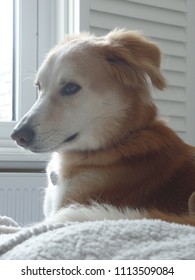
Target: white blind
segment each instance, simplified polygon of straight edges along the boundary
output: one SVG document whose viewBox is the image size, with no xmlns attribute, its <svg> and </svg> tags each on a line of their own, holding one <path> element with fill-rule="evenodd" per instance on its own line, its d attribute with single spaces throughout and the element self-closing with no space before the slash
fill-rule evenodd
<svg viewBox="0 0 195 280">
<path fill-rule="evenodd" d="M 168 84 L 168 88 L 163 92 L 158 92 L 156 89 L 152 96 L 162 115 L 168 118 L 170 126 L 184 139 L 186 139 L 187 130 L 186 119 L 186 86 L 186 65 L 187 55 L 186 51 L 187 7 L 186 0 L 100 0 L 90 0 L 89 3 L 89 30 L 97 35 L 101 35 L 116 27 L 127 28 L 127 29 L 143 31 L 145 35 L 158 43 L 163 53 L 162 60 L 162 70 Z"/>
</svg>

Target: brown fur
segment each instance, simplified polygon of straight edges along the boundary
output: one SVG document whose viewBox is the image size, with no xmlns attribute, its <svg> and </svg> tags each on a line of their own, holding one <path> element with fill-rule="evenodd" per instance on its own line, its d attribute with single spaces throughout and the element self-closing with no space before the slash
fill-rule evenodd
<svg viewBox="0 0 195 280">
<path fill-rule="evenodd" d="M 64 180 L 68 179 L 75 178 L 74 184 L 79 186 L 65 197 L 63 205 L 75 202 L 87 204 L 94 200 L 100 203 L 110 203 L 119 207 L 127 207 L 153 209 L 158 209 L 164 212 L 174 213 L 180 215 L 188 212 L 188 201 L 190 196 L 195 189 L 195 148 L 186 144 L 169 128 L 161 121 L 158 118 L 155 106 L 149 102 L 147 109 L 141 106 L 139 109 L 140 98 L 135 106 L 135 118 L 136 128 L 130 129 L 123 126 L 124 138 L 116 143 L 114 141 L 102 149 L 96 151 L 72 152 L 65 152 L 61 154 L 62 162 L 62 176 Z M 145 72 L 149 76 L 154 86 L 160 89 L 165 88 L 165 82 L 160 72 L 160 52 L 158 48 L 154 43 L 150 42 L 136 33 L 122 33 L 117 36 L 114 31 L 106 38 L 110 41 L 110 45 L 101 49 L 109 63 L 109 72 L 127 87 L 136 89 L 137 93 L 141 95 L 143 90 L 147 92 Z M 151 217 L 156 215 L 166 220 L 170 220 L 166 215 L 158 212 L 152 212 Z M 176 218 L 181 223 L 184 219 Z"/>
<path fill-rule="evenodd" d="M 75 186 L 78 181 L 78 187 L 75 194 L 73 190 L 69 196 L 65 197 L 64 203 L 75 201 L 81 203 L 88 203 L 92 200 L 99 202 L 110 203 L 114 205 L 122 207 L 151 208 L 156 208 L 163 211 L 180 214 L 188 212 L 188 200 L 191 194 L 194 190 L 193 180 L 195 180 L 194 164 L 194 149 L 184 143 L 176 136 L 174 132 L 161 123 L 157 121 L 151 128 L 134 133 L 113 147 L 106 150 L 101 150 L 93 152 L 66 152 L 62 155 L 62 175 L 65 181 L 67 179 L 75 178 Z M 91 178 L 85 174 L 92 174 Z"/>
<path fill-rule="evenodd" d="M 63 43 L 51 51 L 44 65 L 39 72 L 37 77 L 44 85 L 41 95 L 50 93 L 48 106 L 53 105 L 43 111 L 44 118 L 41 114 L 42 129 L 35 130 L 38 144 L 34 141 L 28 148 L 36 152 L 47 151 L 48 147 L 43 143 L 46 137 L 42 134 L 43 130 L 47 136 L 56 125 L 56 132 L 58 123 L 66 122 L 71 112 L 69 108 L 76 111 L 86 99 L 90 99 L 91 93 L 95 97 L 92 101 L 94 107 L 94 99 L 102 112 L 86 122 L 87 129 L 80 130 L 75 147 L 57 151 L 60 158 L 60 166 L 59 177 L 62 182 L 68 182 L 68 189 L 65 193 L 60 208 L 73 203 L 89 204 L 93 201 L 100 203 L 108 203 L 121 208 L 128 207 L 149 210 L 149 217 L 185 223 L 185 214 L 193 213 L 195 208 L 194 198 L 189 196 L 195 191 L 195 148 L 186 144 L 159 118 L 157 109 L 152 101 L 150 93 L 150 83 L 155 87 L 162 90 L 167 85 L 160 71 L 161 54 L 157 45 L 136 32 L 115 30 L 104 37 L 98 38 L 86 35 L 70 36 L 66 37 Z M 49 69 L 59 52 L 62 57 L 62 50 L 64 55 L 60 67 L 65 69 L 64 75 L 69 74 L 69 62 L 74 79 L 82 88 L 82 92 L 66 98 L 66 104 L 58 92 L 59 85 L 54 87 L 58 89 L 53 97 L 54 85 L 48 82 L 52 79 Z M 88 148 L 81 140 L 79 145 L 79 136 L 87 140 L 88 134 L 98 143 L 97 148 Z M 111 109 L 109 103 L 113 99 L 116 105 L 104 119 L 101 115 Z M 194 225 L 194 218 L 189 217 L 186 222 Z M 62 119 L 63 114 L 68 111 L 67 119 Z M 28 115 L 29 124 L 35 116 Z M 20 131 L 23 124 L 22 120 L 18 126 Z M 51 147 L 55 146 L 50 135 Z M 16 136 L 12 136 L 20 143 Z M 55 75 L 52 81 L 56 82 Z M 50 88 L 44 89 L 50 84 Z M 53 171 L 57 167 L 53 166 Z"/>
</svg>

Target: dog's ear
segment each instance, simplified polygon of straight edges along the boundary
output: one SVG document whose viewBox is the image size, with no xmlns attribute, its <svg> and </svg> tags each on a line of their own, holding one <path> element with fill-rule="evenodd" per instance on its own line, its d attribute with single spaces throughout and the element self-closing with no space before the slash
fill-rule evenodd
<svg viewBox="0 0 195 280">
<path fill-rule="evenodd" d="M 139 33 L 134 31 L 127 31 L 119 30 L 110 32 L 105 38 L 106 42 L 104 49 L 104 55 L 106 59 L 110 66 L 111 70 L 117 78 L 127 86 L 135 86 L 140 84 L 147 83 L 147 76 L 149 77 L 153 85 L 162 90 L 162 89 L 166 87 L 166 82 L 160 71 L 161 54 L 160 50 L 156 44 L 150 41 L 143 36 Z"/>
</svg>

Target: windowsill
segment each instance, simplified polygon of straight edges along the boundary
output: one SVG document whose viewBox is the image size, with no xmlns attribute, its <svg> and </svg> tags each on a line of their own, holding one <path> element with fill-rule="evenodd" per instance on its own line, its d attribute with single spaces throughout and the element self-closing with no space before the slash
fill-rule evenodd
<svg viewBox="0 0 195 280">
<path fill-rule="evenodd" d="M 11 147 L 9 148 L 0 148 L 0 171 L 7 171 L 16 169 L 29 170 L 29 169 L 34 170 L 44 170 L 51 155 L 47 154 L 34 154 L 30 152 L 26 151 L 23 150 L 17 147 Z"/>
<path fill-rule="evenodd" d="M 47 154 L 35 154 L 31 152 L 25 150 L 17 146 L 15 142 L 11 139 L 10 135 L 12 130 L 15 125 L 15 122 L 4 122 L 6 123 L 1 122 L 0 124 L 3 129 L 5 133 L 5 138 L 0 132 L 0 171 L 2 172 L 6 172 L 17 170 L 27 171 L 32 170 L 40 171 L 44 170 L 51 155 Z"/>
</svg>

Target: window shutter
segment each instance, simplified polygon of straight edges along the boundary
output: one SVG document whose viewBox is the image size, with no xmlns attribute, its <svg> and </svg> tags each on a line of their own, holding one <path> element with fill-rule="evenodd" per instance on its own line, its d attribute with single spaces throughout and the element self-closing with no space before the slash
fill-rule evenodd
<svg viewBox="0 0 195 280">
<path fill-rule="evenodd" d="M 187 137 L 187 115 L 186 111 L 187 93 L 186 71 L 187 57 L 187 41 L 186 37 L 187 21 L 187 0 L 165 0 L 161 1 L 151 0 L 89 0 L 89 30 L 97 35 L 101 35 L 116 27 L 143 31 L 146 36 L 157 42 L 161 49 L 163 54 L 162 59 L 162 70 L 167 82 L 168 86 L 164 93 L 154 90 L 153 95 L 154 100 L 159 109 L 160 113 L 167 118 L 171 127 L 185 140 Z"/>
</svg>

